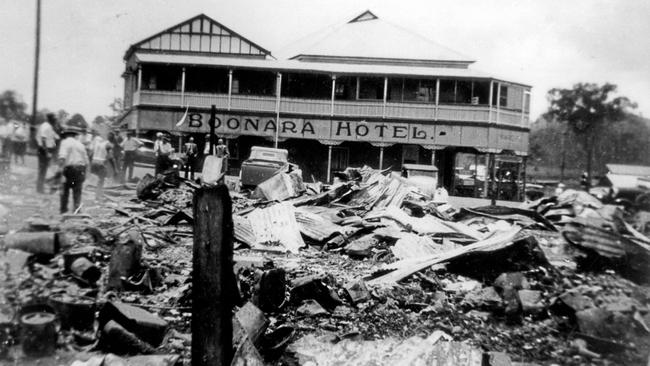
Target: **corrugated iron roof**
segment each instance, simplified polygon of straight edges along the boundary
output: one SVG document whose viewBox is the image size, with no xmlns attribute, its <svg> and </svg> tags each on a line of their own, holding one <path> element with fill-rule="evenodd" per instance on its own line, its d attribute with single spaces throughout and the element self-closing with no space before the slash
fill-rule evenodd
<svg viewBox="0 0 650 366">
<path fill-rule="evenodd" d="M 640 177 L 650 177 L 650 166 L 633 165 L 621 164 L 606 164 L 607 169 L 613 174 L 630 175 Z"/>
<path fill-rule="evenodd" d="M 370 12 L 366 11 L 348 22 L 330 27 L 318 33 L 309 36 L 309 45 L 301 49 L 295 58 L 304 55 L 311 55 L 342 58 L 355 57 L 382 59 L 461 62 L 466 65 L 474 62 L 474 59 L 435 42 L 409 30 L 381 19 Z"/>
</svg>

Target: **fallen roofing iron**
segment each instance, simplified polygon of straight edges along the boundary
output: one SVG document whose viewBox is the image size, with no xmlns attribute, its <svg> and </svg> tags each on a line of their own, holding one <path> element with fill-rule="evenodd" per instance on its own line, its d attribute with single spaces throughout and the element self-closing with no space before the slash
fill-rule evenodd
<svg viewBox="0 0 650 366">
<path fill-rule="evenodd" d="M 393 271 L 367 281 L 367 283 L 372 285 L 383 284 L 393 284 L 413 274 L 436 264 L 442 263 L 468 253 L 482 251 L 493 251 L 507 246 L 512 244 L 515 237 L 521 229 L 519 226 L 514 225 L 509 231 L 503 232 L 498 232 L 491 236 L 485 239 L 469 245 L 441 253 L 421 258 L 407 259 L 403 260 L 387 265 L 384 269 L 393 269 Z"/>
</svg>

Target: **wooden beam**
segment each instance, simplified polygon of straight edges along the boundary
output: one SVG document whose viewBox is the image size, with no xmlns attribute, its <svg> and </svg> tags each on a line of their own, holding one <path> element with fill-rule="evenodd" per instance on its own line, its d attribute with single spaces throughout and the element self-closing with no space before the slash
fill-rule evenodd
<svg viewBox="0 0 650 366">
<path fill-rule="evenodd" d="M 388 77 L 385 77 L 384 79 L 383 98 L 383 107 L 382 118 L 384 118 L 386 117 L 386 113 L 387 95 L 388 81 Z"/>
<path fill-rule="evenodd" d="M 440 88 L 440 78 L 436 79 L 436 86 L 435 105 L 435 113 L 434 120 L 438 120 L 439 99 Z"/>
<path fill-rule="evenodd" d="M 328 145 L 328 152 L 327 171 L 327 182 L 330 183 L 331 175 L 331 170 L 332 152 L 332 146 L 330 145 Z"/>
<path fill-rule="evenodd" d="M 233 230 L 231 202 L 227 187 L 223 184 L 215 187 L 201 187 L 195 192 L 193 201 L 194 227 L 192 298 L 193 303 L 191 328 L 193 337 L 192 346 L 192 366 L 229 365 L 233 357 L 232 334 L 232 312 L 234 300 L 232 292 L 233 268 Z"/>
<path fill-rule="evenodd" d="M 186 68 L 184 67 L 182 67 L 181 82 L 181 106 L 182 108 L 185 104 L 185 93 L 186 73 Z"/>
<path fill-rule="evenodd" d="M 274 148 L 278 148 L 279 133 L 280 125 L 281 125 L 280 118 L 281 96 L 282 74 L 278 72 L 276 82 L 276 120 L 274 144 Z"/>
<path fill-rule="evenodd" d="M 336 85 L 336 76 L 334 75 L 332 75 L 332 81 L 331 86 L 332 84 L 331 93 L 331 109 L 330 116 L 333 116 L 334 114 L 335 93 Z"/>
<path fill-rule="evenodd" d="M 228 74 L 228 109 L 230 112 L 231 108 L 232 88 L 233 80 L 233 70 L 231 69 L 229 69 Z"/>
</svg>

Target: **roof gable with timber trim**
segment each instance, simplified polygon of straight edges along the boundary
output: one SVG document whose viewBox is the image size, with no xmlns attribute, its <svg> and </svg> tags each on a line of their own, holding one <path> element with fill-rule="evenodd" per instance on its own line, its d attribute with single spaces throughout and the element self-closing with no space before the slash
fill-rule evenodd
<svg viewBox="0 0 650 366">
<path fill-rule="evenodd" d="M 380 18 L 368 10 L 345 23 L 330 27 L 309 37 L 305 42 L 306 46 L 297 46 L 301 49 L 290 58 L 305 62 L 330 62 L 364 64 L 387 64 L 412 66 L 466 68 L 475 61 L 470 58 L 400 26 L 395 25 Z"/>
<path fill-rule="evenodd" d="M 348 22 L 349 23 L 359 22 L 364 21 L 378 19 L 378 17 L 369 10 L 367 10 L 361 14 Z"/>
<path fill-rule="evenodd" d="M 204 14 L 200 14 L 151 36 L 130 46 L 124 57 L 125 61 L 135 52 L 167 53 L 198 54 L 244 57 L 259 58 L 265 58 L 271 56 L 271 52 L 256 44 Z"/>
</svg>

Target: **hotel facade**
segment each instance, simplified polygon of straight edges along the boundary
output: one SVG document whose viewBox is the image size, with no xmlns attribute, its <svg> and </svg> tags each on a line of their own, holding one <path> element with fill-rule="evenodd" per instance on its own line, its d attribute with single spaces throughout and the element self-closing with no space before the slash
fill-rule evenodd
<svg viewBox="0 0 650 366">
<path fill-rule="evenodd" d="M 205 15 L 201 14 L 132 45 L 124 55 L 124 103 L 127 110 L 121 124 L 143 136 L 163 130 L 178 137 L 175 142 L 182 143 L 190 135 L 201 144 L 208 133 L 211 107 L 216 107 L 216 134 L 227 141 L 231 151 L 230 174 L 236 174 L 241 162 L 247 158 L 251 146 L 277 146 L 289 150 L 290 160 L 300 165 L 305 179 L 331 180 L 333 172 L 352 166 L 368 165 L 375 168 L 399 170 L 404 163 L 436 165 L 440 172 L 440 182 L 449 189 L 453 188 L 457 154 L 468 153 L 494 160 L 501 156 L 523 164 L 528 152 L 530 86 L 502 79 L 474 70 L 470 67 L 474 60 L 383 20 L 368 10 L 353 19 L 309 37 L 305 46 L 288 59 L 275 59 L 270 51 Z"/>
</svg>

